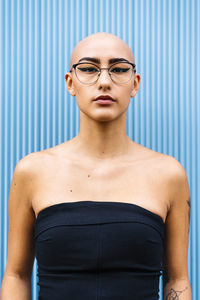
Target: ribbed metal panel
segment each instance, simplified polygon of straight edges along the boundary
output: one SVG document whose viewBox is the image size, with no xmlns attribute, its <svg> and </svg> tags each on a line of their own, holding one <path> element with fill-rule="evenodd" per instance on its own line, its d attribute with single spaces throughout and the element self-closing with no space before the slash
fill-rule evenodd
<svg viewBox="0 0 200 300">
<path fill-rule="evenodd" d="M 185 167 L 189 180 L 191 195 L 191 223 L 189 253 L 188 260 L 193 299 L 200 300 L 200 282 L 198 270 L 200 270 L 200 242 L 199 238 L 200 224 L 198 215 L 199 211 L 199 191 L 200 117 L 200 108 L 199 104 L 200 92 L 200 61 L 199 57 L 200 41 L 200 4 L 198 0 L 181 0 L 177 1 L 147 0 L 65 0 L 42 0 L 2 0 L 0 6 L 0 62 L 1 66 L 0 83 L 1 110 L 0 114 L 1 202 L 1 221 L 0 238 L 1 242 L 0 261 L 0 274 L 2 279 L 6 263 L 8 223 L 8 194 L 14 168 L 19 160 L 30 152 L 41 150 L 71 139 L 79 132 L 79 111 L 74 98 L 68 95 L 65 85 L 64 74 L 69 68 L 70 53 L 77 42 L 86 36 L 95 32 L 104 31 L 116 34 L 130 45 L 136 57 L 137 69 L 142 76 L 141 89 L 137 96 L 131 100 L 127 115 L 127 131 L 130 138 L 154 150 L 174 156 Z M 36 261 L 33 268 L 32 292 L 33 300 L 37 299 L 36 272 Z"/>
</svg>

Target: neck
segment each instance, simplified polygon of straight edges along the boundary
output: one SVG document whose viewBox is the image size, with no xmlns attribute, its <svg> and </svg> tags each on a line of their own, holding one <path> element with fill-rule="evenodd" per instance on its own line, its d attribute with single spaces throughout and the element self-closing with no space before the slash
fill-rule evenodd
<svg viewBox="0 0 200 300">
<path fill-rule="evenodd" d="M 97 160 L 108 159 L 113 159 L 127 156 L 130 152 L 133 142 L 126 133 L 126 115 L 123 119 L 121 118 L 114 120 L 111 122 L 97 122 L 90 118 L 90 119 L 81 118 L 80 127 L 80 131 L 78 135 L 74 138 L 75 146 L 75 151 L 83 155 Z"/>
</svg>

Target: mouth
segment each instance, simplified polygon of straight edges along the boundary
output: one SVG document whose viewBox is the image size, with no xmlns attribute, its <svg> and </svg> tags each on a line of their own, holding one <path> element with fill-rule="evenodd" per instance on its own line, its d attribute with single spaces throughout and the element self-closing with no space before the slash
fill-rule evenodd
<svg viewBox="0 0 200 300">
<path fill-rule="evenodd" d="M 111 96 L 107 95 L 101 95 L 97 97 L 94 101 L 102 100 L 103 101 L 111 101 L 115 102 L 117 100 L 114 100 Z"/>
</svg>

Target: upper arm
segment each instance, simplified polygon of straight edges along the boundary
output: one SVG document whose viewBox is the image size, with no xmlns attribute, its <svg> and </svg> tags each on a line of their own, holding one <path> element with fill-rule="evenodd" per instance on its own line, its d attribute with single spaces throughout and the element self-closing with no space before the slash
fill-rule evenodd
<svg viewBox="0 0 200 300">
<path fill-rule="evenodd" d="M 164 261 L 164 283 L 165 285 L 167 280 L 179 280 L 188 278 L 188 265 L 187 261 L 188 255 L 189 231 L 190 219 L 190 196 L 189 185 L 186 173 L 184 167 L 177 161 L 173 159 L 173 164 L 169 182 L 170 195 L 171 195 L 170 203 L 170 207 L 167 216 L 165 226 L 165 238 Z"/>
<path fill-rule="evenodd" d="M 19 162 L 15 168 L 12 180 L 10 187 L 8 207 L 9 219 L 8 246 L 7 261 L 5 273 L 11 275 L 15 275 L 23 277 L 29 278 L 31 277 L 34 258 L 35 257 L 34 244 L 34 227 L 35 217 L 34 212 L 31 205 L 30 197 L 33 178 L 31 170 L 31 165 L 30 158 L 26 157 Z"/>
</svg>

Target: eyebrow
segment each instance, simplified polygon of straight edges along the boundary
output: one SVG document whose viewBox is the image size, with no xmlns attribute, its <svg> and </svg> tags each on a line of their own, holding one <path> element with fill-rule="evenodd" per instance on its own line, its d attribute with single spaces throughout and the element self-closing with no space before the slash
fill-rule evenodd
<svg viewBox="0 0 200 300">
<path fill-rule="evenodd" d="M 100 59 L 98 58 L 88 57 L 84 57 L 80 59 L 79 62 L 84 61 L 88 61 L 100 64 Z M 109 58 L 109 62 L 108 60 L 109 64 L 111 64 L 117 62 L 123 62 L 121 61 L 129 62 L 127 59 L 123 58 L 111 58 L 110 60 Z"/>
</svg>

